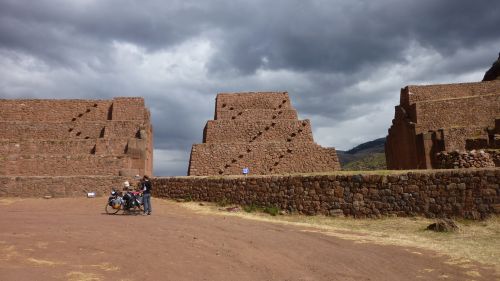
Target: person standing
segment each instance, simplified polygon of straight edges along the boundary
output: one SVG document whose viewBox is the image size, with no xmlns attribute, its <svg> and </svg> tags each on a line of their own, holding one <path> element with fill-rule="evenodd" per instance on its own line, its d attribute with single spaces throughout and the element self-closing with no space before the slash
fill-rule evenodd
<svg viewBox="0 0 500 281">
<path fill-rule="evenodd" d="M 152 210 L 151 203 L 151 195 L 152 185 L 150 181 L 148 176 L 144 175 L 142 180 L 141 183 L 143 195 L 144 213 L 144 215 L 151 215 Z"/>
</svg>

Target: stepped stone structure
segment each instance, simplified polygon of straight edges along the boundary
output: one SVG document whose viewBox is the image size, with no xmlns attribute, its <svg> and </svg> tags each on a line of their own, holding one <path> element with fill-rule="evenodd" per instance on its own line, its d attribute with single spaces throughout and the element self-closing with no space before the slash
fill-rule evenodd
<svg viewBox="0 0 500 281">
<path fill-rule="evenodd" d="M 144 103 L 143 98 L 115 98 L 111 100 L 14 100 L 0 99 L 0 176 L 31 177 L 70 177 L 74 181 L 74 177 L 92 177 L 99 181 L 96 176 L 111 178 L 115 177 L 152 174 L 152 127 L 150 123 L 150 114 Z"/>
<path fill-rule="evenodd" d="M 235 175 L 242 174 L 243 168 L 249 168 L 249 173 L 254 175 L 296 173 L 320 172 L 340 170 L 340 165 L 334 148 L 324 148 L 314 142 L 309 120 L 298 120 L 296 111 L 291 105 L 288 93 L 284 92 L 251 92 L 249 93 L 222 93 L 217 95 L 214 120 L 209 120 L 204 128 L 203 143 L 193 145 L 191 152 L 188 175 L 195 176 L 222 175 Z"/>
<path fill-rule="evenodd" d="M 387 137 L 385 150 L 388 169 L 416 169 L 451 168 L 442 166 L 443 161 L 437 160 L 437 153 L 444 152 L 496 149 L 500 149 L 500 80 L 494 78 L 495 71 L 490 69 L 487 81 L 468 83 L 416 86 L 407 86 L 401 90 L 399 105 L 395 107 L 395 115 Z M 476 167 L 479 162 L 475 161 L 462 166 Z"/>
</svg>

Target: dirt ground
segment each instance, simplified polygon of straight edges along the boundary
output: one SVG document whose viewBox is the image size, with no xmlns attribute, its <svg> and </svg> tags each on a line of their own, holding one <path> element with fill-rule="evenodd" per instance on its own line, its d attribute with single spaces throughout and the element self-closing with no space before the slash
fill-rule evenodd
<svg viewBox="0 0 500 281">
<path fill-rule="evenodd" d="M 431 252 L 396 246 L 385 246 L 356 242 L 325 235 L 302 227 L 247 220 L 236 217 L 197 213 L 171 201 L 154 199 L 152 216 L 116 215 L 104 214 L 105 198 L 53 199 L 0 199 L 0 280 L 216 280 L 499 280 L 493 269 L 476 263 L 466 268 L 446 263 L 447 257 Z"/>
</svg>

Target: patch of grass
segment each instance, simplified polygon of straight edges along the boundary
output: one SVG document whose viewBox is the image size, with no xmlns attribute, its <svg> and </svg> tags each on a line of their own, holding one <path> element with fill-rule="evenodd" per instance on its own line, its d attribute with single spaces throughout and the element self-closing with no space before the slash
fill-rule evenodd
<svg viewBox="0 0 500 281">
<path fill-rule="evenodd" d="M 249 204 L 251 205 L 246 205 L 242 206 L 243 210 L 248 213 L 251 213 L 256 212 L 261 210 L 261 208 L 254 204 Z"/>
<path fill-rule="evenodd" d="M 271 206 L 263 207 L 253 204 L 249 204 L 251 205 L 246 205 L 242 206 L 242 208 L 245 212 L 250 213 L 264 213 L 268 214 L 272 216 L 275 216 L 279 214 L 279 208 L 275 206 Z"/>
<path fill-rule="evenodd" d="M 264 208 L 263 212 L 268 214 L 272 216 L 276 216 L 279 212 L 279 208 L 275 206 L 269 206 Z"/>
</svg>

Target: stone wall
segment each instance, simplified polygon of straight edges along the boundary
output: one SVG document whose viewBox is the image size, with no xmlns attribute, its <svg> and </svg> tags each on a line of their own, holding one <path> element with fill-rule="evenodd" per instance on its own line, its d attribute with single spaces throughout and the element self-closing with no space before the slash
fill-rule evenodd
<svg viewBox="0 0 500 281">
<path fill-rule="evenodd" d="M 500 150 L 491 150 L 493 151 L 488 151 L 490 154 L 494 162 L 496 167 L 500 167 Z"/>
<path fill-rule="evenodd" d="M 500 86 L 500 81 L 489 81 L 487 82 L 480 82 L 462 83 L 446 84 L 424 85 L 409 85 L 401 90 L 400 99 L 400 104 L 407 106 L 418 102 L 425 101 L 440 100 L 444 99 L 469 97 L 476 96 L 495 94 Z"/>
<path fill-rule="evenodd" d="M 53 139 L 85 139 L 108 138 L 136 138 L 140 129 L 144 122 L 128 121 L 102 121 L 101 120 L 86 122 L 51 122 L 47 123 L 35 121 L 29 122 L 0 122 L 2 129 L 0 132 L 0 139 L 19 140 L 27 139 L 29 140 L 38 139 L 42 140 Z"/>
<path fill-rule="evenodd" d="M 105 196 L 109 194 L 112 189 L 122 190 L 123 182 L 131 178 L 116 176 L 78 176 L 20 176 L 0 176 L 0 197 L 36 197 L 40 198 L 46 196 L 57 197 L 85 197 L 88 192 L 95 192 L 97 196 Z M 105 202 L 103 201 L 103 212 Z"/>
<path fill-rule="evenodd" d="M 7 157 L 7 155 L 18 154 L 25 153 L 23 154 L 30 155 L 40 153 L 41 150 L 47 154 L 62 154 L 62 152 L 66 152 L 69 154 L 88 154 L 93 150 L 96 144 L 94 140 L 87 139 L 66 141 L 54 140 L 26 140 L 21 142 L 18 140 L 0 140 L 0 153 L 1 157 Z"/>
<path fill-rule="evenodd" d="M 149 120 L 150 116 L 149 112 L 146 108 L 144 103 L 144 99 L 140 97 L 129 97 L 125 98 L 114 98 L 112 106 L 110 110 L 110 119 L 118 121 L 119 120 L 138 120 L 140 121 L 145 120 Z"/>
<path fill-rule="evenodd" d="M 335 161 L 336 157 L 336 153 L 335 149 L 325 148 L 315 144 L 293 143 L 282 144 L 282 143 L 270 142 L 272 143 L 257 143 L 247 144 L 243 143 L 207 144 L 196 144 L 192 147 L 190 163 L 190 170 L 191 174 L 216 175 L 223 169 L 227 174 L 237 175 L 242 173 L 242 167 L 249 168 L 250 174 L 271 174 L 317 172 L 327 172 L 333 169 L 340 170 L 339 161 Z M 216 164 L 213 163 L 216 156 Z"/>
<path fill-rule="evenodd" d="M 478 219 L 500 213 L 500 169 L 484 169 L 470 170 L 449 170 L 395 173 L 388 175 L 344 175 L 340 174 L 320 175 L 257 176 L 205 177 L 170 177 L 153 179 L 154 196 L 165 198 L 215 202 L 227 202 L 244 205 L 275 206 L 281 209 L 308 215 L 344 215 L 359 218 L 370 217 L 374 218 L 387 215 L 408 216 L 419 215 L 429 217 L 452 217 Z"/>
<path fill-rule="evenodd" d="M 205 130 L 206 132 L 204 140 L 205 143 L 237 143 L 241 142 L 245 143 L 249 142 L 286 142 L 288 138 L 292 137 L 291 134 L 296 133 L 293 135 L 295 142 L 313 142 L 311 127 L 309 120 L 257 120 L 252 122 L 248 122 L 244 120 L 212 120 L 207 122 Z"/>
<path fill-rule="evenodd" d="M 468 145 L 468 141 L 472 138 L 480 138 L 487 139 L 488 135 L 484 127 L 479 127 L 469 126 L 467 127 L 461 127 L 451 128 L 444 130 L 445 148 L 444 146 L 445 151 L 449 151 L 462 150 L 470 150 L 475 149 L 480 147 L 472 147 Z"/>
<path fill-rule="evenodd" d="M 11 157 L 13 154 L 18 155 L 34 155 L 42 153 L 48 155 L 73 155 L 82 154 L 109 155 L 114 155 L 116 156 L 124 154 L 128 148 L 129 138 L 112 138 L 110 139 L 83 139 L 61 140 L 54 139 L 52 140 L 25 140 L 21 141 L 17 140 L 0 140 L 0 159 Z"/>
<path fill-rule="evenodd" d="M 291 105 L 287 92 L 267 92 L 257 93 L 251 92 L 247 93 L 218 94 L 216 99 L 215 120 L 209 120 L 204 128 L 203 143 L 192 145 L 188 175 L 237 175 L 242 173 L 243 168 L 250 168 L 250 174 L 272 174 L 318 172 L 340 170 L 340 165 L 334 148 L 323 148 L 314 142 L 311 127 L 309 120 L 298 120 L 296 112 Z"/>
<path fill-rule="evenodd" d="M 220 113 L 224 111 L 235 112 L 237 116 L 238 113 L 249 109 L 268 110 L 281 110 L 292 109 L 290 102 L 289 97 L 287 92 L 242 92 L 240 93 L 218 93 L 216 101 L 216 119 L 221 119 Z"/>
<path fill-rule="evenodd" d="M 388 129 L 389 134 L 386 139 L 385 148 L 386 159 L 387 167 L 390 167 L 394 169 L 410 169 L 419 168 L 416 143 L 415 124 L 413 123 L 409 123 L 406 117 L 407 113 L 405 109 L 401 106 L 395 106 L 395 117 L 392 121 L 392 126 Z"/>
<path fill-rule="evenodd" d="M 274 115 L 276 120 L 285 119 L 298 119 L 296 110 L 286 109 L 282 109 L 280 114 L 276 114 L 277 112 L 272 109 L 241 109 L 239 110 L 219 110 L 216 114 L 216 120 L 254 120 L 271 119 Z"/>
<path fill-rule="evenodd" d="M 63 122 L 72 121 L 89 120 L 106 120 L 111 119 L 111 113 L 110 108 L 113 102 L 109 100 L 62 100 L 40 99 L 28 99 L 10 100 L 4 99 L 0 101 L 0 121 L 26 121 L 31 122 L 36 120 L 38 122 Z"/>
<path fill-rule="evenodd" d="M 436 101 L 425 101 L 417 103 L 417 108 L 416 125 L 417 133 L 426 132 L 429 130 L 435 130 L 443 128 L 456 127 L 480 126 L 485 127 L 495 127 L 495 117 L 500 116 L 500 82 L 496 94 L 492 94 L 479 96 L 440 100 Z"/>
<path fill-rule="evenodd" d="M 44 176 L 91 175 L 119 175 L 121 169 L 129 169 L 132 165 L 131 161 L 128 157 L 106 156 L 98 156 L 82 154 L 68 155 L 58 155 L 36 154 L 34 155 L 11 155 L 4 159 L 0 159 L 0 175 L 31 176 L 35 175 L 40 176 Z"/>
<path fill-rule="evenodd" d="M 477 219 L 485 218 L 492 214 L 500 214 L 500 169 L 471 169 L 428 171 L 398 173 L 394 171 L 389 175 L 373 174 L 339 174 L 251 176 L 199 177 L 175 177 L 153 178 L 153 195 L 160 198 L 183 199 L 214 202 L 226 202 L 244 205 L 275 206 L 283 210 L 309 215 L 321 214 L 334 216 L 343 215 L 359 218 L 369 217 L 374 218 L 388 215 L 404 216 L 449 217 Z M 112 188 L 121 189 L 122 184 L 129 177 L 109 176 L 0 176 L 0 197 L 42 197 L 48 195 L 54 197 L 85 197 L 87 192 L 96 192 L 98 196 L 106 196 Z"/>
</svg>

